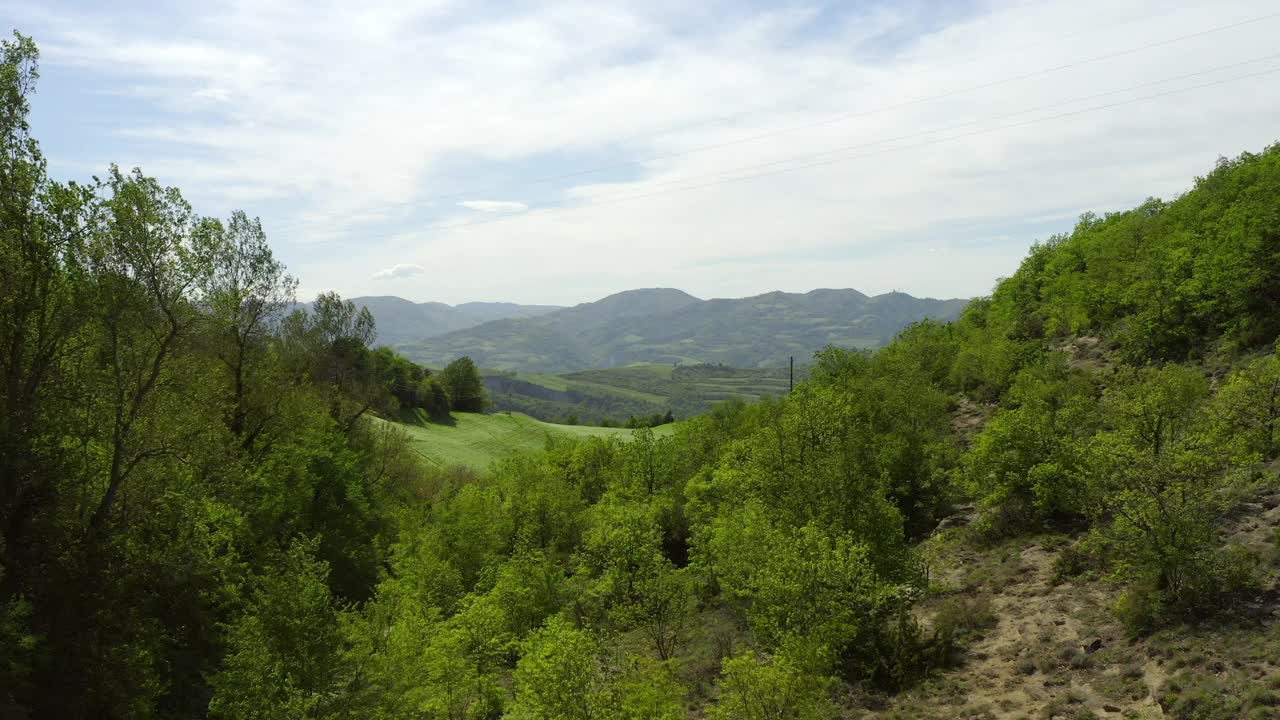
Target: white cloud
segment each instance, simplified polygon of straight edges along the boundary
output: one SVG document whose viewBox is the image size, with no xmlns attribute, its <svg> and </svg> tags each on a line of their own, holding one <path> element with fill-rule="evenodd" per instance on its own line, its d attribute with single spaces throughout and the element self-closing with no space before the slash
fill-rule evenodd
<svg viewBox="0 0 1280 720">
<path fill-rule="evenodd" d="M 472 210 L 487 213 L 518 213 L 523 212 L 529 209 L 525 203 L 510 201 L 472 200 L 459 202 L 458 205 Z"/>
<path fill-rule="evenodd" d="M 427 262 L 447 249 L 450 272 L 432 280 L 429 299 L 455 302 L 484 297 L 569 304 L 635 286 L 680 286 L 701 297 L 844 286 L 942 296 L 986 292 L 996 277 L 1010 274 L 1032 239 L 1010 229 L 1051 221 L 1068 231 L 1083 210 L 1110 211 L 1182 191 L 1218 157 L 1274 143 L 1280 103 L 1274 76 L 1248 79 L 1057 119 L 1053 115 L 1280 66 L 1275 60 L 1093 100 L 1077 100 L 1273 54 L 1276 18 L 1125 54 L 1129 50 L 1275 12 L 1273 0 L 1170 4 L 1164 0 L 984 1 L 937 28 L 952 3 L 886 3 L 862 12 L 838 1 L 752 14 L 733 2 L 570 0 L 496 7 L 470 0 L 387 0 L 319 8 L 304 0 L 217 0 L 164 27 L 73 5 L 51 9 L 33 29 L 50 62 L 134 94 L 139 107 L 128 118 L 70 113 L 68 122 L 117 127 L 113 159 L 179 185 L 202 212 L 222 202 L 258 213 L 293 270 L 311 286 L 360 295 L 394 263 Z M 624 166 L 610 173 L 573 174 L 600 165 Z M 464 197 L 520 197 L 524 202 L 468 200 Z"/>
<path fill-rule="evenodd" d="M 374 273 L 370 278 L 375 281 L 393 279 L 400 279 L 416 276 L 426 272 L 425 268 L 420 265 L 408 263 L 401 263 Z"/>
</svg>

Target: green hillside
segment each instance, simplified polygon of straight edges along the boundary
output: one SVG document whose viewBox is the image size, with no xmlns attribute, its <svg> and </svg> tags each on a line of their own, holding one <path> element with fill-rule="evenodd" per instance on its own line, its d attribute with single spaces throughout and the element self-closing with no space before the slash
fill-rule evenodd
<svg viewBox="0 0 1280 720">
<path fill-rule="evenodd" d="M 1018 270 L 952 322 L 917 321 L 873 354 L 832 346 L 817 353 L 807 379 L 778 400 L 727 404 L 651 432 L 556 426 L 519 415 L 473 415 L 487 394 L 471 357 L 430 373 L 375 342 L 373 317 L 332 291 L 297 309 L 294 279 L 270 248 L 261 223 L 236 210 L 225 220 L 196 215 L 178 189 L 114 166 L 91 186 L 54 181 L 27 123 L 38 55 L 30 39 L 0 40 L 0 571 L 0 718 L 65 718 L 387 720 L 1260 720 L 1280 717 L 1280 144 L 1219 163 L 1182 196 L 1099 217 L 1086 213 L 1072 232 L 1034 244 Z M 711 396 L 758 390 L 779 378 L 720 367 L 638 367 L 530 378 L 530 392 L 591 389 L 637 402 L 669 397 L 671 383 Z M 625 297 L 571 314 L 597 333 L 631 306 Z M 698 313 L 706 305 L 672 290 L 654 298 Z M 843 293 L 798 301 L 826 318 Z"/>
<path fill-rule="evenodd" d="M 807 359 L 827 345 L 864 349 L 880 348 L 905 326 L 925 318 L 954 319 L 967 301 L 918 298 L 897 292 L 870 297 L 852 289 L 818 289 L 805 294 L 774 292 L 746 298 L 701 300 L 677 289 L 628 290 L 597 301 L 528 318 L 500 320 L 431 338 L 396 344 L 397 351 L 425 365 L 440 365 L 462 355 L 470 356 L 482 367 L 522 372 L 555 373 L 638 364 L 721 364 L 737 367 L 781 367 L 793 356 Z"/>
<path fill-rule="evenodd" d="M 452 305 L 436 302 L 415 303 L 395 296 L 366 296 L 351 298 L 356 307 L 367 308 L 376 320 L 378 343 L 390 346 L 417 341 L 455 331 L 462 330 L 495 320 L 533 317 L 559 309 L 558 306 L 536 305 L 490 302 L 475 302 Z"/>
<path fill-rule="evenodd" d="M 614 437 L 629 440 L 633 431 L 627 429 L 561 425 L 543 422 L 519 413 L 500 412 L 494 414 L 454 413 L 452 424 L 431 423 L 420 418 L 417 422 L 396 424 L 409 435 L 410 447 L 431 467 L 461 465 L 483 470 L 496 460 L 514 453 L 541 451 L 549 438 L 582 438 L 595 436 Z M 655 435 L 668 435 L 674 430 L 673 425 L 654 428 Z"/>
<path fill-rule="evenodd" d="M 597 424 L 606 419 L 618 421 L 671 410 L 677 417 L 688 417 L 708 411 L 715 403 L 731 399 L 748 401 L 785 394 L 789 385 L 788 370 L 784 368 L 735 368 L 717 365 L 666 365 L 643 364 L 554 375 L 490 371 L 485 378 L 486 386 L 491 390 L 496 409 L 522 412 L 544 420 L 562 420 L 572 416 L 584 423 Z M 803 379 L 807 370 L 798 367 L 797 380 Z"/>
</svg>

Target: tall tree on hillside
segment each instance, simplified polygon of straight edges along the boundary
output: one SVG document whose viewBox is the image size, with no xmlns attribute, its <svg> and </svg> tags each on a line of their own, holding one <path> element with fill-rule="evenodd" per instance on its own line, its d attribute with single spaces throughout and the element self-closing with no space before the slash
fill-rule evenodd
<svg viewBox="0 0 1280 720">
<path fill-rule="evenodd" d="M 83 272 L 87 220 L 98 208 L 91 189 L 72 184 L 63 186 L 49 181 L 37 141 L 29 135 L 29 100 L 37 79 L 37 50 L 32 40 L 16 33 L 12 41 L 0 41 L 0 534 L 0 566 L 7 568 L 7 581 L 17 583 L 18 563 L 14 555 L 32 550 L 24 538 L 27 530 L 20 527 L 39 514 L 39 506 L 53 501 L 52 481 L 61 455 L 46 429 L 48 423 L 63 416 L 50 406 L 58 400 L 51 390 L 64 370 L 70 342 L 83 323 L 86 297 L 75 285 Z"/>
<path fill-rule="evenodd" d="M 167 382 L 167 369 L 191 330 L 196 316 L 188 299 L 196 280 L 205 270 L 192 245 L 194 214 L 176 188 L 166 188 L 137 170 L 126 175 L 114 166 L 107 181 L 106 221 L 95 228 L 90 258 L 96 315 L 93 329 L 100 343 L 101 370 L 89 381 L 100 386 L 107 402 L 99 408 L 107 414 L 101 426 L 110 457 L 107 485 L 89 523 L 93 530 L 101 529 L 110 517 L 121 488 L 142 461 L 173 453 L 170 443 L 147 421 L 159 391 Z"/>
<path fill-rule="evenodd" d="M 329 389 L 331 415 L 344 430 L 349 429 L 380 400 L 386 389 L 378 381 L 368 348 L 376 337 L 375 321 L 367 308 L 357 309 L 350 300 L 343 300 L 337 293 L 329 292 L 318 296 L 313 304 L 312 312 L 296 311 L 283 323 L 282 332 L 287 360 L 298 380 L 307 379 Z"/>
<path fill-rule="evenodd" d="M 441 373 L 441 379 L 449 395 L 452 409 L 463 412 L 481 412 L 486 406 L 484 384 L 478 369 L 470 357 L 464 356 L 448 364 Z"/>
<path fill-rule="evenodd" d="M 278 390 L 281 383 L 267 383 L 261 388 L 250 388 L 253 369 L 264 364 L 267 354 L 271 321 L 294 302 L 297 281 L 285 272 L 284 265 L 274 257 L 259 221 L 248 217 L 243 211 L 235 211 L 227 224 L 211 219 L 203 221 L 197 235 L 198 251 L 207 258 L 206 272 L 197 281 L 211 333 L 212 353 L 230 376 L 228 428 L 241 438 L 246 448 L 251 447 L 271 416 L 270 401 L 252 397 L 255 390 L 267 391 L 272 384 Z"/>
</svg>

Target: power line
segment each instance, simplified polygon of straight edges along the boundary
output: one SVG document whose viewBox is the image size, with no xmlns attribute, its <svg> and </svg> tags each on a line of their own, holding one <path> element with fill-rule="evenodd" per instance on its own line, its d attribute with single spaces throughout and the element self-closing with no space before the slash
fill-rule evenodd
<svg viewBox="0 0 1280 720">
<path fill-rule="evenodd" d="M 583 210 L 615 203 L 644 199 L 667 194 L 695 190 L 735 182 L 802 170 L 899 151 L 919 148 L 971 137 L 1099 111 L 1280 72 L 1280 67 L 1266 70 L 1115 102 L 1004 125 L 871 152 L 763 172 L 727 177 L 686 187 L 676 187 L 658 191 L 609 197 L 580 206 L 545 208 L 515 215 L 427 225 L 425 231 L 458 229 L 481 225 L 526 219 L 532 216 L 542 216 Z M 850 150 L 907 139 L 924 134 L 940 133 L 975 124 L 1072 104 L 1081 101 L 1210 73 L 1276 58 L 1280 55 L 1271 55 L 1256 59 L 1177 77 L 1071 100 L 1034 109 L 895 138 L 731 170 L 729 173 L 803 159 L 846 153 Z M 686 182 L 699 179 L 695 177 L 677 181 Z"/>
<path fill-rule="evenodd" d="M 866 110 L 850 110 L 807 122 L 743 137 L 675 152 L 656 155 L 561 174 L 546 176 L 527 181 L 527 184 L 539 185 L 681 157 L 743 144 L 847 120 L 870 116 L 947 99 L 970 93 L 1142 52 L 1217 33 L 1235 29 L 1280 17 L 1279 12 L 1255 17 L 1125 49 L 947 91 L 943 93 L 910 100 Z M 416 204 L 455 199 L 471 195 L 483 194 L 496 188 L 491 186 L 486 189 L 464 191 L 413 199 L 400 204 Z M 295 226 L 309 224 L 302 221 Z"/>
</svg>

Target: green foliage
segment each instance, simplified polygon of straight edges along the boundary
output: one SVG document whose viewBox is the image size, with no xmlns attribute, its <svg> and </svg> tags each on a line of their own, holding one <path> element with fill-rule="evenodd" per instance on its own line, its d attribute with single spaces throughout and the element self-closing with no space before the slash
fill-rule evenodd
<svg viewBox="0 0 1280 720">
<path fill-rule="evenodd" d="M 449 363 L 440 373 L 441 382 L 449 397 L 451 408 L 461 412 L 481 412 L 487 404 L 485 387 L 477 367 L 470 357 L 463 356 Z"/>
<path fill-rule="evenodd" d="M 1124 376 L 1103 397 L 1112 430 L 1095 435 L 1087 449 L 1097 514 L 1114 518 L 1101 531 L 1117 574 L 1136 583 L 1117 609 L 1133 631 L 1146 630 L 1168 612 L 1202 614 L 1228 607 L 1232 598 L 1254 585 L 1248 561 L 1234 552 L 1223 553 L 1216 545 L 1217 522 L 1230 504 L 1229 449 L 1207 441 L 1202 426 L 1208 387 L 1202 375 L 1189 368 L 1172 365 L 1159 369 L 1146 368 Z"/>
<path fill-rule="evenodd" d="M 828 682 L 803 671 L 792 664 L 784 657 L 776 656 L 769 662 L 749 653 L 725 660 L 720 685 L 720 698 L 711 715 L 715 720 L 821 720 L 837 717 L 836 709 L 829 697 Z"/>
<path fill-rule="evenodd" d="M 1086 213 L 1069 236 L 1057 236 L 1034 249 L 1015 275 L 998 287 L 990 306 L 991 352 L 997 352 L 1000 344 L 1026 338 L 1102 332 L 1112 338 L 1128 360 L 1179 360 L 1204 354 L 1210 343 L 1221 340 L 1244 348 L 1270 342 L 1280 333 L 1277 308 L 1280 275 L 1276 261 L 1280 240 L 1276 233 L 1280 176 L 1280 146 L 1272 146 L 1259 154 L 1245 153 L 1233 160 L 1222 159 L 1212 173 L 1198 180 L 1194 189 L 1170 203 L 1152 199 L 1133 210 L 1100 217 Z M 965 377 L 981 377 L 984 363 L 968 363 Z M 960 325 L 969 324 L 972 305 Z"/>
<path fill-rule="evenodd" d="M 51 182 L 26 120 L 37 74 L 35 45 L 18 35 L 0 45 L 0 435 L 0 715 L 7 717 L 516 718 L 831 718 L 852 684 L 895 692 L 956 661 L 961 646 L 995 621 L 989 606 L 963 596 L 942 602 L 927 634 L 915 620 L 925 585 L 913 544 L 933 531 L 956 499 L 978 500 L 986 529 L 1007 533 L 1093 524 L 1086 552 L 1063 552 L 1059 575 L 1106 571 L 1127 585 L 1116 610 L 1133 633 L 1237 608 L 1258 585 L 1259 561 L 1244 546 L 1221 546 L 1222 520 L 1277 447 L 1280 149 L 1224 162 L 1185 196 L 1101 218 L 1085 215 L 1073 233 L 1036 245 L 1018 271 L 953 323 L 915 322 L 877 354 L 831 347 L 816 355 L 811 378 L 782 398 L 779 371 L 661 365 L 528 378 L 548 403 L 576 391 L 600 401 L 582 412 L 625 407 L 639 430 L 552 426 L 521 416 L 476 416 L 486 393 L 474 363 L 464 356 L 436 375 L 387 349 L 373 349 L 373 315 L 331 292 L 287 316 L 297 285 L 271 251 L 260 223 L 237 211 L 224 221 L 200 217 L 176 189 L 116 167 L 88 186 Z M 1266 715 L 1275 705 L 1269 691 L 1228 703 L 1213 686 L 1176 677 L 1163 694 L 1174 716 Z M 827 319 L 849 296 L 824 290 L 733 311 L 769 323 Z M 667 355 L 704 321 L 674 311 L 701 305 L 683 294 L 654 290 L 647 298 L 672 310 L 670 322 L 637 335 Z M 654 352 L 605 342 L 635 297 L 565 311 L 603 353 Z M 857 300 L 887 328 L 918 317 L 919 305 L 894 295 Z M 703 622 L 753 650 L 724 660 L 729 642 L 711 651 Z M 813 323 L 805 327 L 854 348 L 880 342 Z M 672 411 L 725 398 L 708 412 L 672 425 Z M 560 314 L 542 322 L 539 344 L 561 337 Z M 763 348 L 736 336 L 725 357 Z M 1185 361 L 1206 358 L 1217 385 Z"/>
<path fill-rule="evenodd" d="M 228 652 L 221 669 L 211 679 L 213 694 L 208 711 L 212 717 L 251 718 L 325 717 L 333 712 L 333 694 L 344 671 L 339 649 L 341 634 L 338 618 L 326 583 L 327 567 L 313 557 L 315 543 L 297 542 L 273 564 L 273 573 L 256 579 L 256 588 L 245 612 L 228 628 Z"/>
<path fill-rule="evenodd" d="M 1280 686 L 1274 678 L 1263 679 L 1244 676 L 1240 673 L 1229 673 L 1224 676 L 1200 671 L 1183 671 L 1171 677 L 1160 691 L 1158 698 L 1168 717 L 1178 720 L 1230 720 L 1236 718 L 1255 720 L 1274 717 L 1280 705 Z"/>
<path fill-rule="evenodd" d="M 976 437 L 961 466 L 969 490 L 989 511 L 984 518 L 985 529 L 998 533 L 1015 532 L 1045 524 L 1069 522 L 1086 514 L 1090 508 L 1081 484 L 1081 443 L 1096 426 L 1097 391 L 1091 378 L 1083 372 L 1069 369 L 1061 354 L 1053 354 L 1019 372 L 1009 392 L 1007 407 L 997 412 Z"/>
<path fill-rule="evenodd" d="M 608 676 L 600 656 L 601 648 L 589 632 L 575 629 L 559 618 L 552 618 L 545 626 L 531 636 L 513 675 L 515 697 L 509 713 L 511 717 L 541 720 L 592 720 L 612 717 L 614 699 Z"/>
<path fill-rule="evenodd" d="M 1215 429 L 1224 443 L 1238 442 L 1242 450 L 1269 459 L 1280 455 L 1280 346 L 1277 352 L 1252 361 L 1233 373 L 1224 381 L 1215 398 L 1211 409 L 1216 425 Z"/>
</svg>

